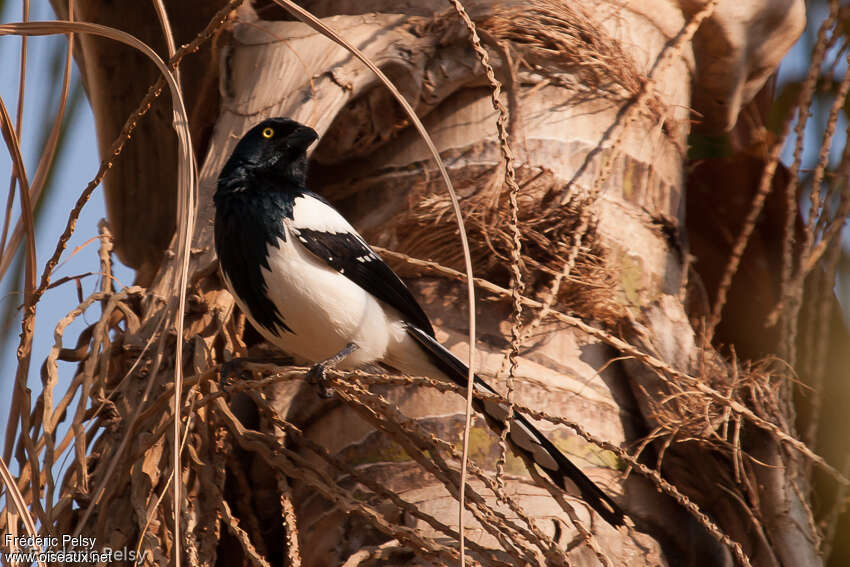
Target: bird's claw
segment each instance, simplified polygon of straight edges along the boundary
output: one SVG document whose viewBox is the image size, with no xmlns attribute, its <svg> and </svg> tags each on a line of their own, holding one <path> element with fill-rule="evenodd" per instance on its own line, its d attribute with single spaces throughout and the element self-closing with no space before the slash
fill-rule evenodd
<svg viewBox="0 0 850 567">
<path fill-rule="evenodd" d="M 326 369 L 334 367 L 348 356 L 359 348 L 357 344 L 353 343 L 348 343 L 342 350 L 329 358 L 312 366 L 306 376 L 308 383 L 318 386 L 320 398 L 329 398 L 333 396 L 333 390 L 327 387 L 329 381 L 326 375 Z"/>
<path fill-rule="evenodd" d="M 236 379 L 240 378 L 243 372 L 243 360 L 239 358 L 235 358 L 224 362 L 220 365 L 219 374 L 219 384 L 222 388 L 226 388 L 235 383 Z"/>
<path fill-rule="evenodd" d="M 307 373 L 306 378 L 308 383 L 317 386 L 319 397 L 326 399 L 333 397 L 333 390 L 327 386 L 329 382 L 326 373 L 326 368 L 324 364 L 320 363 L 313 365 Z"/>
</svg>

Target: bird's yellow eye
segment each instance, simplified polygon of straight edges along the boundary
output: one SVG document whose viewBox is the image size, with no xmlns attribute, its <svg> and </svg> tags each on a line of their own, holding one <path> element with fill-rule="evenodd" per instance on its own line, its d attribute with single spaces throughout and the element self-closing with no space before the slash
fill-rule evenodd
<svg viewBox="0 0 850 567">
<path fill-rule="evenodd" d="M 262 136 L 267 139 L 269 139 L 273 137 L 274 133 L 274 129 L 270 127 L 265 127 L 262 132 Z"/>
</svg>

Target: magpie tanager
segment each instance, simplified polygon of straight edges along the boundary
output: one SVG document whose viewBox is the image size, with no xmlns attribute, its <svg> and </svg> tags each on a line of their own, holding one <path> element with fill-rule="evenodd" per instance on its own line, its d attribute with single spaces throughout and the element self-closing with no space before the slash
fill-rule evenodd
<svg viewBox="0 0 850 567">
<path fill-rule="evenodd" d="M 243 312 L 264 338 L 284 351 L 317 364 L 311 371 L 312 379 L 323 378 L 326 366 L 349 368 L 379 362 L 408 375 L 438 377 L 465 387 L 469 368 L 436 340 L 429 319 L 403 282 L 332 205 L 306 187 L 307 149 L 319 136 L 313 129 L 286 118 L 271 118 L 260 123 L 244 134 L 220 174 L 216 191 L 215 244 L 224 281 Z M 508 434 L 513 450 L 529 457 L 562 489 L 581 498 L 614 527 L 624 524 L 622 510 L 522 414 L 515 414 Z M 475 407 L 497 431 L 506 426 L 507 405 L 475 399 Z M 494 395 L 495 391 L 476 375 L 475 386 L 478 391 Z"/>
</svg>

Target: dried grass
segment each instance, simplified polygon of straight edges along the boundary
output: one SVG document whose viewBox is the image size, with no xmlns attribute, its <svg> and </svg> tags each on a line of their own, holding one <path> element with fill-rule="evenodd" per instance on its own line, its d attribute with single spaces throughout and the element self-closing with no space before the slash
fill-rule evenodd
<svg viewBox="0 0 850 567">
<path fill-rule="evenodd" d="M 109 516 L 124 512 L 135 531 L 124 544 L 162 554 L 161 560 L 181 549 L 194 565 L 212 564 L 221 532 L 228 530 L 252 565 L 268 565 L 268 553 L 250 504 L 228 495 L 227 481 L 245 484 L 243 463 L 233 455 L 237 448 L 262 460 L 275 473 L 280 489 L 280 515 L 289 565 L 299 565 L 298 528 L 286 479 L 298 479 L 347 513 L 356 515 L 389 538 L 391 544 L 363 551 L 363 562 L 408 549 L 439 564 L 459 561 L 458 532 L 336 457 L 275 411 L 264 394 L 275 383 L 301 379 L 304 369 L 248 366 L 266 378 L 235 384 L 222 391 L 214 379 L 220 359 L 243 350 L 244 319 L 218 319 L 201 331 L 199 340 L 177 344 L 185 318 L 180 308 L 174 334 L 166 331 L 163 301 L 138 286 L 115 292 L 107 276 L 102 288 L 73 308 L 57 327 L 34 412 L 26 398 L 17 404 L 23 426 L 17 430 L 21 469 L 17 480 L 6 474 L 11 444 L 0 469 L 18 512 L 8 504 L 1 521 L 5 531 L 35 530 L 35 520 L 47 530 L 97 534 L 100 542 L 119 543 L 109 531 Z M 445 227 L 453 203 L 426 182 L 412 189 L 416 205 L 398 233 L 412 235 L 398 246 L 409 253 L 381 252 L 407 269 L 471 284 L 495 298 L 515 301 L 514 349 L 544 320 L 558 320 L 610 346 L 654 373 L 666 390 L 666 396 L 647 395 L 656 429 L 631 452 L 592 436 L 567 419 L 517 405 L 516 411 L 571 428 L 586 440 L 612 452 L 687 509 L 744 566 L 749 561 L 741 546 L 701 510 L 686 479 L 671 483 L 661 472 L 669 455 L 695 448 L 731 481 L 724 486 L 742 507 L 757 531 L 762 530 L 752 469 L 759 466 L 741 439 L 755 430 L 780 444 L 789 463 L 800 460 L 824 468 L 844 488 L 850 483 L 797 436 L 785 396 L 792 376 L 786 363 L 774 359 L 752 362 L 721 358 L 706 339 L 700 371 L 688 375 L 621 336 L 635 324 L 617 300 L 617 268 L 595 236 L 591 210 L 611 161 L 589 195 L 557 205 L 564 191 L 546 171 L 517 170 L 518 199 L 513 204 L 500 183 L 488 202 L 469 196 L 492 171 L 474 172 L 456 181 L 470 236 L 471 261 L 480 267 L 478 278 L 470 278 L 453 269 L 461 263 L 455 229 Z M 619 49 L 571 8 L 542 1 L 533 6 L 534 23 L 547 22 L 543 35 L 523 32 L 525 12 L 491 14 L 478 25 L 497 41 L 509 41 L 528 65 L 559 81 L 579 80 L 593 89 L 632 101 L 633 113 L 662 111 L 649 79 L 634 73 Z M 391 402 L 368 387 L 373 383 L 397 384 L 464 393 L 456 387 L 429 379 L 354 372 L 332 374 L 339 397 L 367 421 L 396 440 L 417 466 L 459 498 L 463 457 L 454 446 L 400 413 Z M 502 548 L 468 542 L 476 560 L 486 565 L 566 563 L 566 554 L 489 474 L 470 463 L 471 478 L 463 505 Z M 849 212 L 848 184 L 833 180 L 825 198 L 814 197 L 803 258 L 786 257 L 783 302 L 776 310 L 789 338 L 794 337 L 804 277 L 819 268 L 828 274 L 817 298 L 826 306 L 837 261 L 832 247 Z M 47 286 L 81 209 L 162 87 L 155 84 L 116 142 L 115 152 L 82 195 L 37 288 L 34 273 L 27 286 L 33 308 Z M 226 399 L 245 391 L 278 435 L 247 428 L 231 410 Z M 181 260 L 183 280 L 172 288 L 194 293 L 193 309 L 210 312 L 203 285 L 216 285 L 209 270 L 187 284 L 186 255 Z M 64 330 L 96 303 L 103 303 L 103 315 L 79 337 L 74 349 L 64 347 Z M 66 392 L 56 393 L 59 360 L 79 362 L 79 369 Z M 426 524 L 444 538 L 426 538 L 420 531 L 387 519 L 406 514 Z M 178 467 L 186 499 L 203 503 L 188 511 L 168 488 Z M 102 226 L 99 273 L 110 275 L 110 236 Z M 574 517 L 583 539 L 604 565 L 611 560 Z M 829 546 L 841 505 L 837 502 L 821 535 Z M 821 308 L 807 324 L 823 337 L 828 312 Z M 225 11 L 195 38 L 203 42 L 225 23 Z M 773 171 L 768 167 L 752 211 L 756 218 Z M 73 452 L 73 461 L 62 479 L 53 478 L 56 465 Z M 823 369 L 810 362 L 812 388 L 817 392 Z M 555 50 L 570 50 L 563 69 L 552 65 Z M 7 144 L 15 155 L 16 139 L 4 118 Z M 642 457 L 651 446 L 656 454 L 655 468 L 648 467 Z M 687 24 L 691 35 L 713 4 Z M 177 459 L 171 461 L 165 447 L 170 430 Z M 191 49 L 172 49 L 173 66 Z M 723 286 L 729 286 L 737 265 L 732 260 Z M 750 235 L 745 227 L 735 249 L 744 247 Z M 832 195 L 841 197 L 838 207 L 822 206 Z M 174 523 L 174 514 L 183 514 L 184 535 Z M 71 428 L 57 440 L 58 427 L 69 420 Z M 189 190 L 181 214 L 190 219 Z M 182 224 L 184 247 L 192 224 Z M 27 189 L 23 168 L 18 171 L 21 189 Z M 811 100 L 803 95 L 799 104 L 804 111 Z M 819 162 L 817 180 L 828 178 Z M 188 368 L 186 380 L 170 381 Z M 810 512 L 812 532 L 820 530 Z M 842 159 L 841 169 L 850 168 L 850 159 Z M 18 375 L 26 377 L 24 357 Z M 428 243 L 414 236 L 428 233 Z"/>
<path fill-rule="evenodd" d="M 566 188 L 548 171 L 534 171 L 521 167 L 516 171 L 520 192 L 517 215 L 523 253 L 519 265 L 524 276 L 524 287 L 531 296 L 542 296 L 560 273 L 559 266 L 564 266 L 568 259 L 572 237 L 576 232 L 581 214 L 589 205 L 587 200 L 572 193 L 565 198 Z M 493 169 L 467 167 L 456 180 L 470 237 L 471 255 L 479 273 L 488 280 L 503 286 L 508 286 L 514 237 L 509 228 L 509 203 L 505 192 L 493 208 L 483 209 L 474 190 L 483 178 L 488 180 L 494 173 Z M 618 278 L 615 265 L 605 259 L 609 256 L 595 237 L 591 226 L 588 242 L 579 249 L 574 270 L 566 275 L 566 283 L 557 290 L 555 302 L 563 309 L 603 323 L 609 328 L 616 328 L 625 315 L 616 293 Z M 397 247 L 413 257 L 426 257 L 447 267 L 459 268 L 460 258 L 455 241 L 457 232 L 443 221 L 450 206 L 445 196 L 435 192 L 426 180 L 410 187 L 410 201 L 412 205 L 408 212 L 396 220 L 398 239 Z"/>
</svg>

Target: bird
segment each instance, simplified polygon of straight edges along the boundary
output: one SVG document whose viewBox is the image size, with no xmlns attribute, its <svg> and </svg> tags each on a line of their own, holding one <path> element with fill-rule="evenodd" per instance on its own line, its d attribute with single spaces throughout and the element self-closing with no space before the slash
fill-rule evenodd
<svg viewBox="0 0 850 567">
<path fill-rule="evenodd" d="M 240 309 L 266 340 L 287 353 L 314 363 L 307 378 L 322 385 L 327 368 L 355 368 L 376 362 L 410 376 L 425 376 L 447 380 L 466 388 L 469 367 L 436 340 L 431 321 L 403 282 L 354 228 L 325 198 L 307 189 L 307 148 L 319 138 L 315 130 L 287 117 L 265 119 L 244 134 L 220 172 L 215 197 L 214 239 L 222 279 Z M 624 511 L 521 413 L 515 412 L 509 426 L 507 404 L 474 398 L 474 407 L 497 432 L 508 426 L 512 449 L 533 461 L 563 490 L 583 500 L 613 527 L 624 525 Z M 495 395 L 496 391 L 476 375 L 473 384 L 478 392 Z"/>
</svg>

